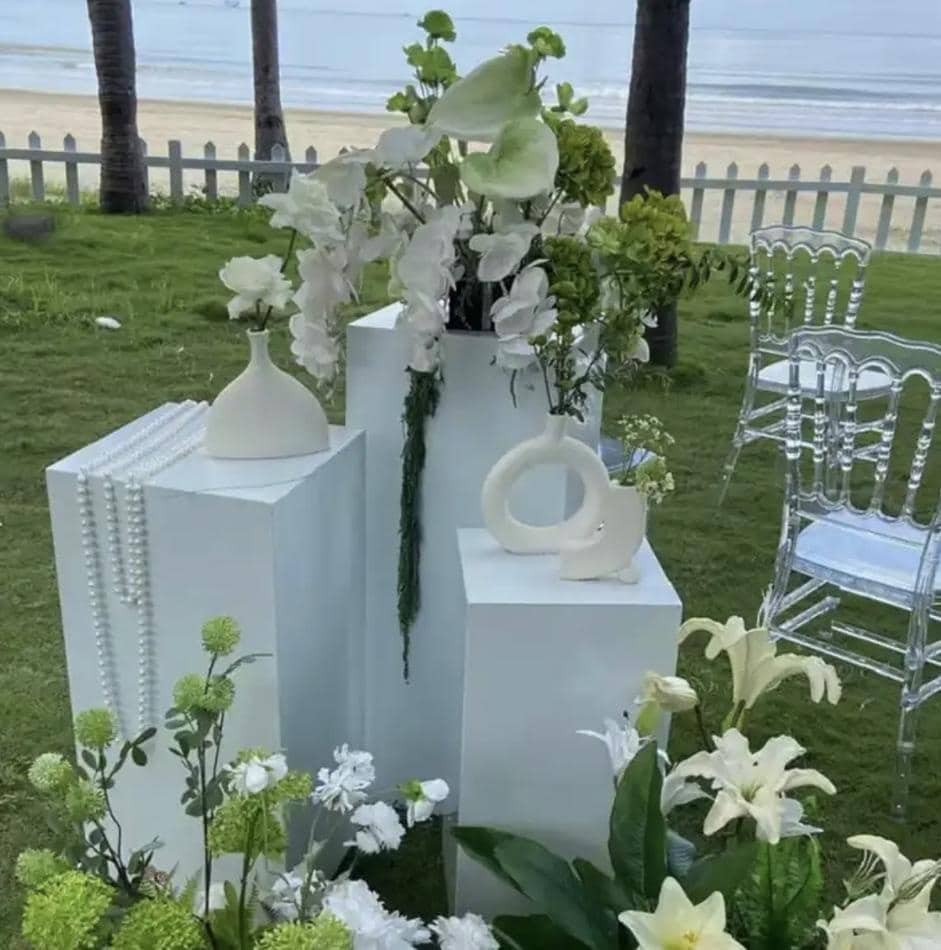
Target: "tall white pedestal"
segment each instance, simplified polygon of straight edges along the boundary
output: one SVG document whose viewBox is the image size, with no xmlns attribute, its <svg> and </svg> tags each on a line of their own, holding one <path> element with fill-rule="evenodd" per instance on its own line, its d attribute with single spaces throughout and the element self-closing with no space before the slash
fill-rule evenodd
<svg viewBox="0 0 941 950">
<path fill-rule="evenodd" d="M 129 850 L 157 835 L 166 844 L 155 860 L 160 868 L 179 867 L 179 881 L 199 869 L 201 840 L 198 822 L 182 814 L 183 769 L 167 749 L 169 735 L 162 727 L 163 711 L 172 705 L 172 685 L 183 673 L 205 671 L 207 659 L 201 648 L 200 627 L 208 617 L 231 614 L 243 628 L 240 652 L 273 654 L 236 672 L 237 700 L 226 720 L 225 759 L 247 745 L 287 751 L 290 766 L 307 771 L 332 762 L 332 748 L 345 740 L 358 745 L 363 739 L 361 670 L 364 616 L 364 435 L 356 430 L 333 427 L 329 451 L 289 460 L 217 461 L 197 452 L 163 471 L 144 486 L 155 631 L 155 704 L 160 732 L 148 745 L 150 764 L 143 769 L 127 764 L 119 779 L 115 797 Z M 76 479 L 80 468 L 147 423 L 146 416 L 48 468 L 47 479 L 73 712 L 103 705 L 81 542 Z M 104 573 L 122 710 L 136 732 L 137 674 L 136 610 L 113 595 L 105 542 Z M 105 521 L 102 479 L 91 476 L 95 515 L 103 537 Z M 122 522 L 125 486 L 116 476 L 115 483 Z"/>
<path fill-rule="evenodd" d="M 635 586 L 612 580 L 573 582 L 558 579 L 558 556 L 515 556 L 507 553 L 483 530 L 458 531 L 463 578 L 466 641 L 459 825 L 494 827 L 536 839 L 566 858 L 583 857 L 602 867 L 609 866 L 606 847 L 613 792 L 609 760 L 601 742 L 576 734 L 580 728 L 603 732 L 603 718 L 615 718 L 631 707 L 646 672 L 674 673 L 682 604 L 646 541 L 634 560 L 642 576 Z M 457 858 L 456 903 L 458 912 L 474 910 L 488 916 L 525 910 L 526 902 L 460 851 Z"/>
<path fill-rule="evenodd" d="M 407 341 L 394 327 L 400 305 L 393 305 L 352 323 L 348 328 L 346 423 L 366 431 L 367 574 L 368 578 L 365 666 L 366 746 L 376 757 L 380 785 L 390 785 L 413 777 L 446 779 L 454 790 L 448 806 L 457 806 L 463 662 L 463 605 L 455 529 L 482 525 L 480 491 L 485 476 L 496 460 L 514 445 L 542 431 L 547 410 L 544 392 L 517 385 L 516 408 L 509 392 L 509 375 L 493 364 L 495 337 L 485 333 L 448 333 L 444 345 L 444 387 L 438 411 L 427 425 L 427 457 L 423 483 L 422 529 L 421 610 L 411 638 L 411 681 L 405 684 L 402 674 L 402 643 L 397 620 L 397 571 L 403 400 L 407 391 Z M 542 524 L 560 520 L 567 507 L 567 492 L 574 492 L 563 471 L 547 469 L 521 481 L 513 507 L 519 517 Z M 600 396 L 587 422 L 575 434 L 596 446 L 600 416 Z"/>
</svg>

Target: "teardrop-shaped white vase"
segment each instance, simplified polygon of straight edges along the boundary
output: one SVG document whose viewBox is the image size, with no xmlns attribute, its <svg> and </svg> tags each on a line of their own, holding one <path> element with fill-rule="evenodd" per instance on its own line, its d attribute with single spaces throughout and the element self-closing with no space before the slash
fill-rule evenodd
<svg viewBox="0 0 941 950">
<path fill-rule="evenodd" d="M 269 333 L 264 331 L 248 331 L 250 358 L 247 368 L 218 394 L 209 411 L 204 446 L 206 454 L 219 458 L 243 459 L 280 458 L 316 453 L 329 448 L 329 426 L 323 409 L 311 390 L 272 363 L 268 349 Z"/>
<path fill-rule="evenodd" d="M 584 443 L 566 434 L 568 416 L 548 414 L 544 433 L 515 446 L 496 463 L 484 481 L 481 497 L 484 524 L 496 540 L 509 552 L 520 554 L 557 553 L 565 542 L 589 536 L 602 521 L 602 509 L 608 490 L 608 474 L 599 456 Z M 519 521 L 510 511 L 510 498 L 513 485 L 529 469 L 542 464 L 559 464 L 569 467 L 579 475 L 584 485 L 582 506 L 567 520 L 551 525 L 532 525 Z"/>
<path fill-rule="evenodd" d="M 635 583 L 641 578 L 632 560 L 642 544 L 646 531 L 648 507 L 647 496 L 635 487 L 611 483 L 605 503 L 599 528 L 588 538 L 570 541 L 561 547 L 561 578 L 568 580 L 586 580 L 614 576 L 626 583 Z"/>
</svg>

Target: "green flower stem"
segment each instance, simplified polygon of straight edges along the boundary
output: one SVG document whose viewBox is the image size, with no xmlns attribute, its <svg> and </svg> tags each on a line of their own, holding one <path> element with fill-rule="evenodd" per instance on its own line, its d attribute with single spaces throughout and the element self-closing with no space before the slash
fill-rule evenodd
<svg viewBox="0 0 941 950">
<path fill-rule="evenodd" d="M 425 218 L 421 213 L 410 201 L 398 187 L 394 184 L 390 178 L 384 178 L 383 181 L 389 189 L 400 201 L 407 210 L 411 212 L 416 219 L 421 223 L 425 223 Z"/>
<path fill-rule="evenodd" d="M 251 855 L 254 844 L 254 835 L 257 816 L 254 816 L 249 825 L 245 850 L 243 856 L 239 898 L 238 913 L 239 940 L 240 950 L 248 950 L 249 946 L 250 932 L 246 926 L 245 913 L 248 880 L 254 861 Z"/>
<path fill-rule="evenodd" d="M 281 274 L 285 272 L 294 247 L 298 232 L 292 227 L 288 247 L 280 269 Z M 269 306 L 265 314 L 264 318 L 258 321 L 260 310 L 256 301 L 256 330 L 261 331 L 265 330 L 269 321 L 273 311 L 273 307 Z"/>
<path fill-rule="evenodd" d="M 704 748 L 708 752 L 714 751 L 714 745 L 706 727 L 702 710 L 701 704 L 697 704 L 694 708 L 697 723 Z"/>
</svg>

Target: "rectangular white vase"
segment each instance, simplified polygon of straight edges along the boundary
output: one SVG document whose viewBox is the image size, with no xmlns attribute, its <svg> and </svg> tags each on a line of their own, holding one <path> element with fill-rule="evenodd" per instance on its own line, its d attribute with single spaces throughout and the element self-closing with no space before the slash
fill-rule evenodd
<svg viewBox="0 0 941 950">
<path fill-rule="evenodd" d="M 145 769 L 126 765 L 115 793 L 117 811 L 123 819 L 126 850 L 145 844 L 155 834 L 165 843 L 154 863 L 165 870 L 177 865 L 180 882 L 201 867 L 201 834 L 198 820 L 184 816 L 179 800 L 185 775 L 178 760 L 167 751 L 170 735 L 162 728 L 163 712 L 172 705 L 172 685 L 186 672 L 205 672 L 208 658 L 201 648 L 200 629 L 205 620 L 222 613 L 236 618 L 243 631 L 238 653 L 270 654 L 236 672 L 237 699 L 226 720 L 223 762 L 245 746 L 287 751 L 290 767 L 310 772 L 332 761 L 333 746 L 345 741 L 360 745 L 363 739 L 361 670 L 365 611 L 364 434 L 351 428 L 331 427 L 331 449 L 314 455 L 272 460 L 215 460 L 197 451 L 156 475 L 144 488 L 155 636 L 154 658 L 157 737 L 146 745 L 151 761 Z M 82 548 L 76 483 L 80 468 L 148 423 L 151 413 L 46 469 L 73 713 L 103 704 Z M 98 530 L 120 699 L 131 732 L 137 730 L 137 647 L 135 607 L 122 604 L 113 592 L 106 540 L 102 478 L 90 477 Z M 115 476 L 115 487 L 123 522 L 125 481 Z"/>
<path fill-rule="evenodd" d="M 494 364 L 495 338 L 491 333 L 447 333 L 444 340 L 443 389 L 437 412 L 427 425 L 427 457 L 422 486 L 421 610 L 411 633 L 410 682 L 403 681 L 402 641 L 397 618 L 397 590 L 403 402 L 409 385 L 407 339 L 394 327 L 401 305 L 392 305 L 349 324 L 347 340 L 346 424 L 366 431 L 367 591 L 365 665 L 365 733 L 367 747 L 375 756 L 381 786 L 413 778 L 443 777 L 452 787 L 451 809 L 457 806 L 459 771 L 464 644 L 462 585 L 455 536 L 456 528 L 481 526 L 480 489 L 487 472 L 506 451 L 543 430 L 547 406 L 541 379 L 538 387 L 517 382 L 515 407 L 510 394 L 510 376 Z M 523 478 L 514 497 L 513 510 L 522 519 L 538 523 L 560 521 L 579 493 L 564 471 L 546 469 Z M 600 396 L 594 399 L 585 425 L 573 427 L 573 434 L 596 446 L 600 427 Z"/>
<path fill-rule="evenodd" d="M 671 675 L 675 670 L 681 602 L 646 541 L 634 559 L 641 575 L 638 584 L 628 585 L 615 580 L 560 581 L 557 555 L 514 556 L 501 549 L 485 530 L 459 531 L 466 637 L 459 825 L 492 827 L 533 838 L 567 859 L 581 857 L 608 868 L 607 841 L 613 789 L 611 768 L 606 748 L 600 741 L 577 734 L 578 730 L 603 731 L 604 718 L 619 719 L 623 710 L 630 710 L 647 670 Z M 459 850 L 457 857 L 456 910 L 461 913 L 472 910 L 489 917 L 503 913 L 531 912 L 524 899 Z"/>
</svg>

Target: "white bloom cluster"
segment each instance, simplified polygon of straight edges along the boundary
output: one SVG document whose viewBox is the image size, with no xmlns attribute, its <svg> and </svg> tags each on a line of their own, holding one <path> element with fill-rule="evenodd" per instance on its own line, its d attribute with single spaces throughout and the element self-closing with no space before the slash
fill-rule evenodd
<svg viewBox="0 0 941 950">
<path fill-rule="evenodd" d="M 231 787 L 234 792 L 241 795 L 254 795 L 274 786 L 284 778 L 288 771 L 286 760 L 283 754 L 278 753 L 263 759 L 253 757 L 244 762 L 226 768 L 230 775 Z"/>
<path fill-rule="evenodd" d="M 420 920 L 407 918 L 395 912 L 389 912 L 375 893 L 362 880 L 347 880 L 332 887 L 325 896 L 323 903 L 324 909 L 342 922 L 353 934 L 353 950 L 404 950 L 430 941 L 431 935 Z"/>
<path fill-rule="evenodd" d="M 346 814 L 366 799 L 366 791 L 375 780 L 375 771 L 372 754 L 359 750 L 350 750 L 348 744 L 344 744 L 334 750 L 335 769 L 322 768 L 318 771 L 317 784 L 311 796 L 314 802 L 322 805 L 329 810 Z"/>
<path fill-rule="evenodd" d="M 397 850 L 406 831 L 393 807 L 382 801 L 373 803 L 360 805 L 353 812 L 350 819 L 351 823 L 358 828 L 354 840 L 345 842 L 345 846 L 354 846 L 360 851 L 366 854 L 373 854 L 388 850 Z"/>
<path fill-rule="evenodd" d="M 495 301 L 491 309 L 491 316 L 497 337 L 497 363 L 508 370 L 521 370 L 532 364 L 536 358 L 535 349 L 530 341 L 534 337 L 548 333 L 558 317 L 555 307 L 555 298 L 548 293 L 550 283 L 543 267 L 531 265 L 519 273 L 515 279 L 509 293 Z"/>
<path fill-rule="evenodd" d="M 245 312 L 259 312 L 262 308 L 283 309 L 290 300 L 292 289 L 290 281 L 283 275 L 283 259 L 275 255 L 269 255 L 258 259 L 245 256 L 231 258 L 219 272 L 220 281 L 236 295 L 227 306 L 229 319 L 236 320 Z"/>
<path fill-rule="evenodd" d="M 498 950 L 499 946 L 486 922 L 478 915 L 469 913 L 462 917 L 438 917 L 429 929 L 437 936 L 440 950 Z"/>
</svg>

